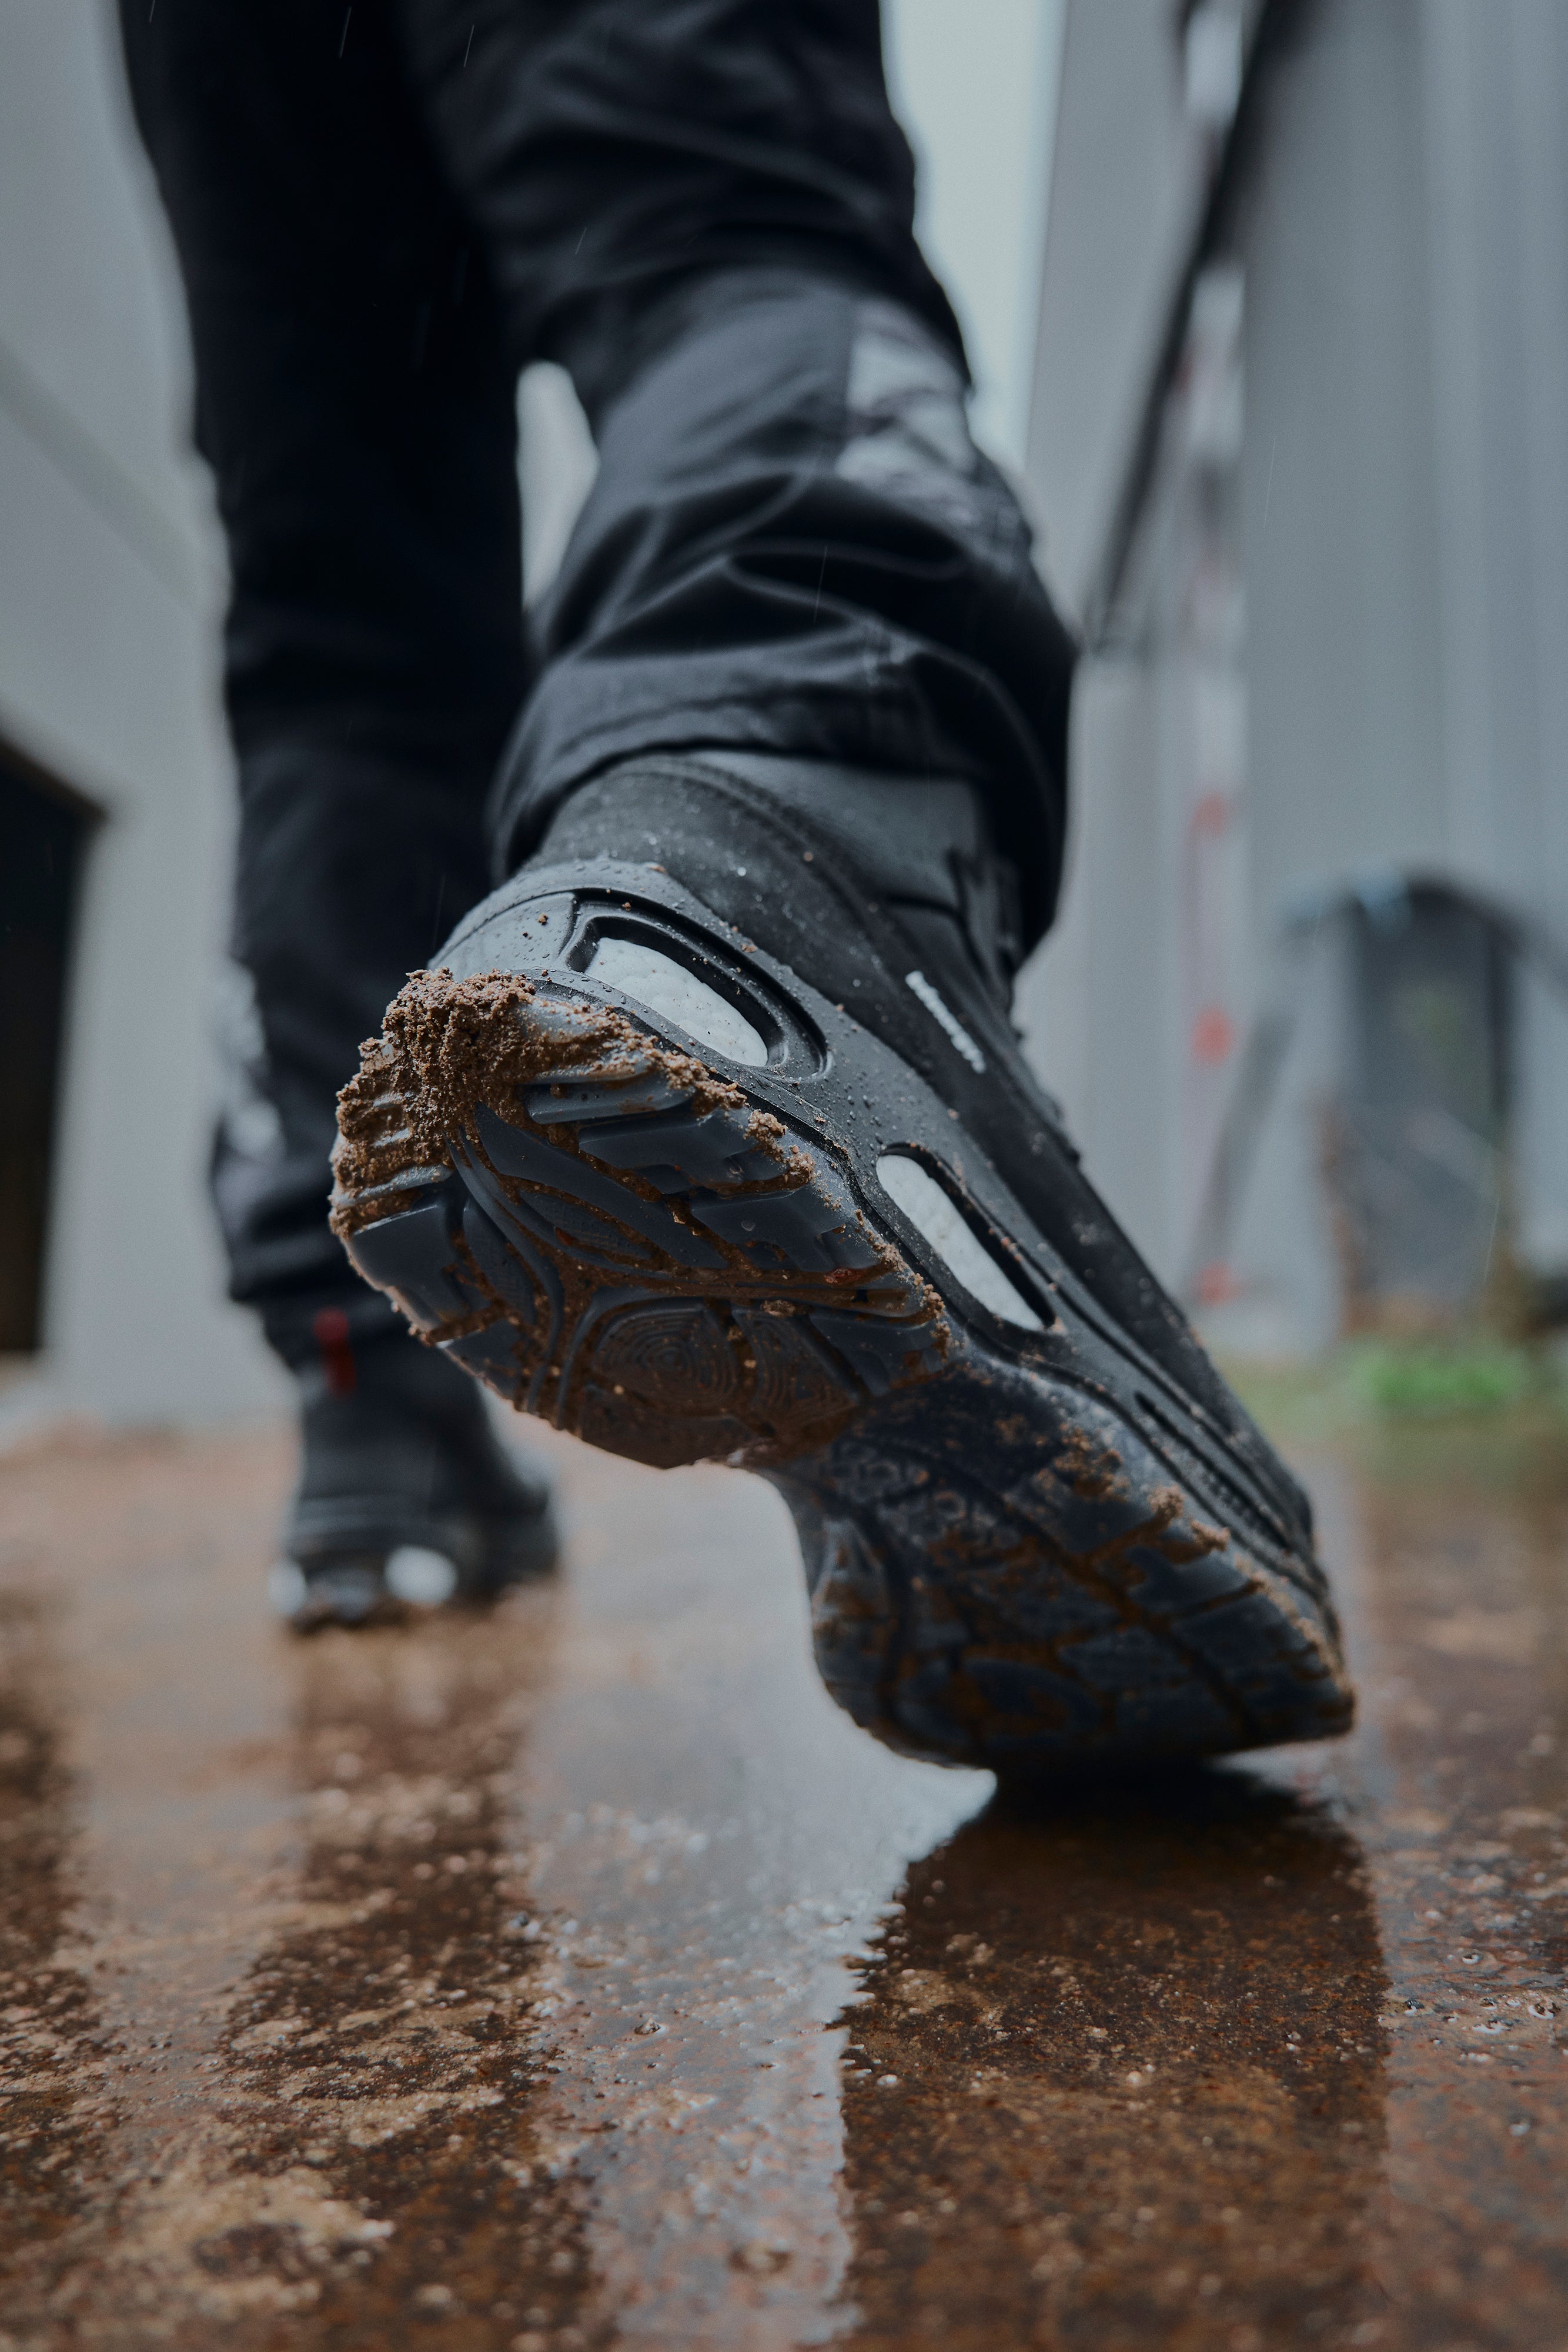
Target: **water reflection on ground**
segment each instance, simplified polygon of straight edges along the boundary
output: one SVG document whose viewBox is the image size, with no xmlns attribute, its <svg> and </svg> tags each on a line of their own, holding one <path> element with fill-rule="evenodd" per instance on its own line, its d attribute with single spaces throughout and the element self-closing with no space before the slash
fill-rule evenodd
<svg viewBox="0 0 1568 2352">
<path fill-rule="evenodd" d="M 1385 1990 L 1374 1909 L 1356 1843 L 1322 1809 L 1237 1775 L 1193 1772 L 1147 1794 L 1066 1805 L 1041 1817 L 995 1810 L 912 1870 L 885 1954 L 869 1971 L 845 2087 L 847 2171 L 860 2228 L 849 2290 L 864 2315 L 857 2344 L 1133 2346 L 1154 2343 L 1339 2341 L 1383 2304 L 1367 2265 L 1368 2203 L 1384 2147 Z"/>
<path fill-rule="evenodd" d="M 989 1781 L 891 1759 L 836 1715 L 812 1679 L 787 1519 L 767 1488 L 715 1472 L 657 1476 L 562 1446 L 572 1530 L 568 1575 L 485 1620 L 290 1646 L 260 1618 L 257 1595 L 287 1451 L 269 1437 L 57 1447 L 0 1466 L 0 2347 L 320 2348 L 534 2352 L 619 2344 L 998 2347 L 1537 2347 L 1568 2334 L 1557 2007 L 1568 1915 L 1563 1773 L 1567 1469 L 1548 1432 L 1500 1458 L 1448 1441 L 1375 1461 L 1326 1450 L 1310 1464 L 1360 1664 L 1364 1718 L 1352 1743 L 1017 1808 L 991 1801 Z"/>
</svg>

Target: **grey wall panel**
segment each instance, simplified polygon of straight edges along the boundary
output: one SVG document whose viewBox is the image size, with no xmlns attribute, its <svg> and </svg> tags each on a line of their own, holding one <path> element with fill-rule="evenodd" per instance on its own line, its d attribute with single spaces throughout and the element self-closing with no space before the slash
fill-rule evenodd
<svg viewBox="0 0 1568 2352">
<path fill-rule="evenodd" d="M 1026 471 L 1043 530 L 1043 568 L 1072 612 L 1081 611 L 1120 486 L 1120 476 L 1165 322 L 1166 306 L 1202 195 L 1201 149 L 1184 106 L 1175 11 L 1166 0 L 1068 0 Z"/>
<path fill-rule="evenodd" d="M 1441 858 L 1445 823 L 1424 231 L 1419 67 L 1415 11 L 1398 0 L 1319 0 L 1298 12 L 1295 37 L 1271 68 L 1265 96 L 1264 152 L 1239 240 L 1247 284 L 1244 552 L 1248 615 L 1254 915 L 1263 947 L 1291 889 L 1370 863 Z"/>
<path fill-rule="evenodd" d="M 1563 673 L 1568 586 L 1568 26 L 1555 0 L 1502 0 L 1482 12 L 1459 0 L 1426 0 L 1421 11 L 1428 163 L 1435 485 L 1441 536 L 1444 714 L 1451 851 L 1459 871 L 1561 920 L 1568 909 L 1568 815 L 1563 806 L 1568 752 L 1568 684 Z"/>
<path fill-rule="evenodd" d="M 1166 1277 L 1174 1276 L 1178 1242 L 1166 1172 L 1175 1147 L 1170 1099 L 1170 1043 L 1160 1016 L 1169 1001 L 1167 915 L 1161 872 L 1155 692 L 1146 669 L 1134 661 L 1090 660 L 1081 668 L 1073 714 L 1074 772 L 1079 781 L 1072 811 L 1069 878 L 1061 921 L 1021 978 L 1017 1012 L 1033 1066 L 1062 1101 L 1089 1172 L 1117 1215 Z"/>
</svg>

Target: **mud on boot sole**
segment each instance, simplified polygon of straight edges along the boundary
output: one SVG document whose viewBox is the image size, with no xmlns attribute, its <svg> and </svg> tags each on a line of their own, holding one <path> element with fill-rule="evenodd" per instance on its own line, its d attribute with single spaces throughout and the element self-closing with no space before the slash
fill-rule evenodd
<svg viewBox="0 0 1568 2352">
<path fill-rule="evenodd" d="M 335 1221 L 361 1273 L 393 1297 L 413 1325 L 514 1405 L 602 1447 L 659 1467 L 717 1458 L 762 1465 L 826 1443 L 875 1397 L 936 1374 L 955 1343 L 939 1296 L 866 1217 L 830 1155 L 697 1061 L 619 1012 L 508 979 L 452 984 L 421 975 L 401 999 L 426 1079 L 399 1087 L 373 1055 L 345 1098 Z"/>
<path fill-rule="evenodd" d="M 515 1405 L 609 1450 L 659 1466 L 720 1458 L 763 1471 L 786 1495 L 802 1536 L 819 1664 L 829 1688 L 857 1721 L 905 1751 L 1025 1776 L 1333 1735 L 1350 1721 L 1351 1701 L 1321 1582 L 1207 1457 L 1148 1439 L 1101 1381 L 1010 1356 L 983 1313 L 957 1312 L 920 1268 L 854 1158 L 767 1105 L 743 1069 L 729 1076 L 660 1034 L 654 1019 L 581 992 L 562 974 L 415 975 L 343 1097 L 334 1221 L 361 1274 L 394 1297 L 415 1327 Z"/>
<path fill-rule="evenodd" d="M 1030 1380 L 972 1345 L 944 1379 L 940 1423 L 908 1399 L 891 1399 L 811 1465 L 809 1484 L 777 1473 L 800 1529 L 806 1563 L 816 1662 L 827 1688 L 855 1720 L 909 1754 L 987 1766 L 1009 1778 L 1046 1779 L 1102 1766 L 1218 1753 L 1343 1733 L 1352 1712 L 1336 1643 L 1319 1610 L 1259 1550 L 1200 1511 L 1120 1417 L 1083 1393 Z"/>
</svg>

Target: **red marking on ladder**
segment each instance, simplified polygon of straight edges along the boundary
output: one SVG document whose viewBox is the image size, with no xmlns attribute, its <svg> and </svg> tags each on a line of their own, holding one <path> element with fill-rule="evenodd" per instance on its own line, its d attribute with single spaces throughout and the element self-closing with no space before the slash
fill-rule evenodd
<svg viewBox="0 0 1568 2352">
<path fill-rule="evenodd" d="M 1235 1024 L 1228 1014 L 1218 1005 L 1210 1005 L 1201 1010 L 1195 1022 L 1191 1037 L 1191 1050 L 1194 1059 L 1204 1064 L 1216 1064 L 1227 1058 L 1232 1051 L 1236 1041 Z"/>
</svg>

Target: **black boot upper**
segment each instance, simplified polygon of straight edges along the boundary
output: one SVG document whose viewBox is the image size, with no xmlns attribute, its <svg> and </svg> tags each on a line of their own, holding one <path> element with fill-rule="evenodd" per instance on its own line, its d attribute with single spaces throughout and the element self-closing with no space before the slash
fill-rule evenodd
<svg viewBox="0 0 1568 2352">
<path fill-rule="evenodd" d="M 861 788 L 853 820 L 825 823 L 810 766 L 802 766 L 807 790 L 790 798 L 781 769 L 727 776 L 720 754 L 686 761 L 636 762 L 585 785 L 560 811 L 533 866 L 552 869 L 580 859 L 644 867 L 655 897 L 661 872 L 860 1022 L 914 1067 L 953 1110 L 1052 1249 L 1115 1323 L 1288 1498 L 1299 1525 L 1308 1521 L 1308 1505 L 1199 1347 L 1188 1326 L 1084 1176 L 1056 1106 L 1030 1075 L 1008 1015 L 1008 888 L 986 846 L 975 803 L 971 831 L 879 779 L 841 774 L 844 804 Z M 948 1012 L 960 1037 L 930 1008 L 933 992 Z M 889 845 L 870 874 L 879 825 Z"/>
</svg>

